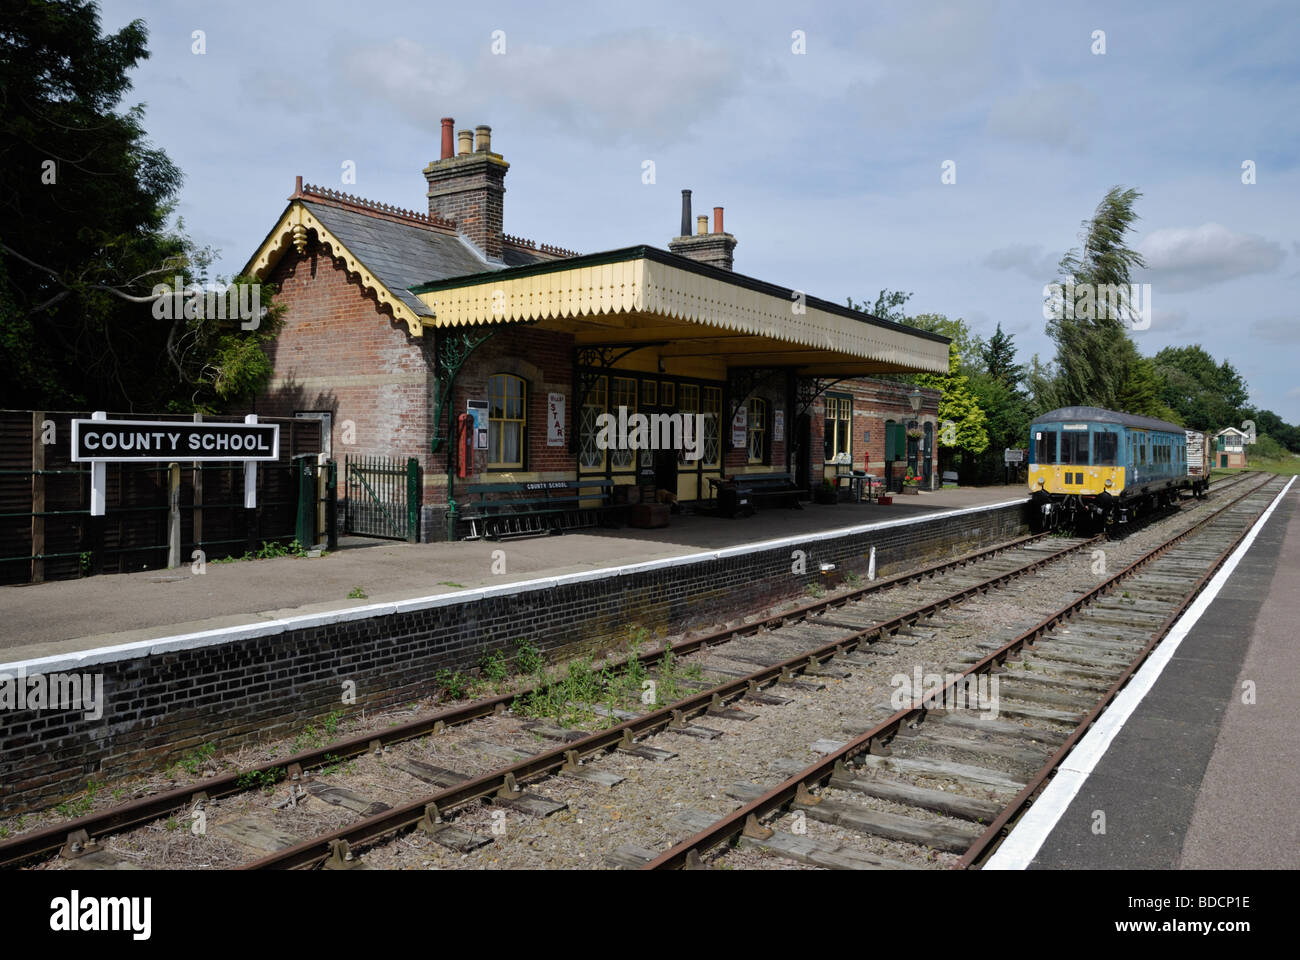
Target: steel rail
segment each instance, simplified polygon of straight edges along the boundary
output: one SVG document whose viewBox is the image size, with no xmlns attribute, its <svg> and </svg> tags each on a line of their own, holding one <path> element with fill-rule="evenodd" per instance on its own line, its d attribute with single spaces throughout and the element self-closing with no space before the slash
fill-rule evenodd
<svg viewBox="0 0 1300 960">
<path fill-rule="evenodd" d="M 1246 525 L 1201 575 L 1162 624 L 1153 632 L 1151 640 L 1105 693 L 1100 701 L 1079 724 L 1041 769 L 992 821 L 955 865 L 955 869 L 967 869 L 984 860 L 1004 837 L 1010 824 L 1037 795 L 1073 748 L 1150 656 L 1245 538 L 1268 506 L 1268 504 Z"/>
<path fill-rule="evenodd" d="M 580 762 L 581 757 L 622 745 L 631 745 L 637 736 L 679 724 L 732 698 L 741 697 L 836 655 L 875 641 L 932 614 L 1027 573 L 1098 541 L 1098 537 L 1050 553 L 1014 570 L 1001 573 L 929 601 L 886 620 L 882 620 L 812 650 L 690 696 L 655 711 L 626 720 L 580 739 L 487 773 L 463 784 L 442 790 L 302 842 L 245 865 L 242 869 L 297 868 L 313 865 L 330 856 L 333 863 L 340 863 L 354 848 L 423 821 L 431 827 L 443 813 L 468 802 L 515 790 L 519 781 Z M 769 619 L 772 623 L 791 617 L 787 614 Z"/>
<path fill-rule="evenodd" d="M 831 777 L 838 767 L 865 751 L 884 756 L 889 756 L 888 745 L 902 726 L 923 721 L 929 709 L 924 704 L 900 711 L 797 774 L 691 837 L 679 843 L 645 865 L 642 869 L 678 869 L 696 865 L 702 854 L 740 834 L 747 833 L 766 839 L 773 831 L 760 823 L 760 818 L 785 806 L 812 786 L 818 786 Z M 1017 657 L 1023 648 L 1112 589 L 1119 583 L 1239 503 L 1269 484 L 1270 477 L 1144 555 L 971 666 L 927 699 L 940 703 L 970 676 L 987 671 L 1001 672 L 1007 659 Z"/>
<path fill-rule="evenodd" d="M 284 770 L 286 777 L 331 762 L 358 756 L 375 748 L 407 740 L 505 711 L 516 700 L 539 688 L 531 684 L 509 692 L 445 710 L 386 729 L 343 739 L 317 748 L 132 801 L 0 841 L 0 867 L 11 866 L 63 847 L 73 835 L 83 833 L 90 840 L 126 830 L 201 801 L 234 795 L 253 789 L 250 782 L 263 783 L 264 777 Z M 957 569 L 1051 536 L 1050 531 L 1020 537 L 885 578 L 878 579 L 836 596 L 815 600 L 771 617 L 687 638 L 672 649 L 675 657 L 803 619 L 825 610 L 841 607 L 869 594 Z M 1011 572 L 1015 576 L 1096 542 L 1100 535 Z M 666 647 L 638 654 L 639 662 L 651 667 L 663 658 Z M 713 694 L 736 684 L 725 683 L 702 693 Z M 1229 489 L 1245 481 L 1244 475 L 1227 482 Z"/>
<path fill-rule="evenodd" d="M 89 839 L 126 830 L 202 800 L 234 795 L 252 789 L 247 783 L 263 784 L 265 776 L 296 767 L 303 770 L 360 755 L 374 748 L 376 741 L 382 746 L 410 739 L 504 711 L 517 699 L 539 688 L 535 683 L 512 691 L 444 710 L 390 728 L 340 740 L 324 746 L 205 780 L 200 784 L 176 788 L 0 841 L 0 868 L 61 848 L 72 834 L 84 831 Z M 846 593 L 810 602 L 775 616 L 688 638 L 672 649 L 675 656 L 681 656 L 769 628 L 773 624 L 802 619 L 826 609 L 836 608 L 875 592 L 956 569 L 1050 536 L 1047 532 L 1023 536 L 927 566 L 869 582 Z M 663 647 L 637 655 L 640 662 L 650 667 L 659 662 L 667 650 Z M 628 658 L 613 663 L 620 667 Z"/>
</svg>

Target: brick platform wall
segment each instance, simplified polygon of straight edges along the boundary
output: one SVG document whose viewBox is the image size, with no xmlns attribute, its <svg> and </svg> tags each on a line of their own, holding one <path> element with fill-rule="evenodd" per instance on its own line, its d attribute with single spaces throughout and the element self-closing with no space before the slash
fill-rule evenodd
<svg viewBox="0 0 1300 960">
<path fill-rule="evenodd" d="M 883 575 L 972 550 L 1026 532 L 1027 515 L 1024 503 L 828 537 L 786 542 L 764 550 L 678 562 L 662 561 L 619 578 L 561 578 L 529 586 L 478 591 L 400 612 L 395 607 L 359 618 L 344 614 L 232 629 L 227 641 L 171 650 L 148 656 L 78 666 L 76 659 L 44 669 L 102 673 L 106 705 L 102 720 L 87 720 L 82 712 L 11 710 L 0 713 L 0 812 L 38 808 L 73 794 L 91 780 L 102 782 L 151 771 L 208 741 L 225 748 L 289 735 L 313 719 L 339 709 L 344 681 L 356 683 L 357 704 L 346 709 L 380 709 L 432 693 L 437 669 L 473 670 L 487 651 L 513 652 L 513 640 L 525 637 L 551 655 L 575 653 L 621 642 L 638 626 L 662 635 L 709 627 L 777 601 L 805 594 L 821 562 L 833 562 L 842 570 L 865 571 L 871 547 L 877 548 L 877 573 Z M 807 575 L 791 575 L 792 550 L 806 550 Z"/>
</svg>

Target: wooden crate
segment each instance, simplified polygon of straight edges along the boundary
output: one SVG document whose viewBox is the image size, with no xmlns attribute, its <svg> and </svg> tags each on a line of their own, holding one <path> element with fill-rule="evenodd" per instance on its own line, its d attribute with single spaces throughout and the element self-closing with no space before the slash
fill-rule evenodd
<svg viewBox="0 0 1300 960">
<path fill-rule="evenodd" d="M 669 526 L 670 510 L 669 505 L 656 503 L 640 503 L 630 507 L 629 512 L 628 526 L 636 528 L 657 528 Z"/>
</svg>

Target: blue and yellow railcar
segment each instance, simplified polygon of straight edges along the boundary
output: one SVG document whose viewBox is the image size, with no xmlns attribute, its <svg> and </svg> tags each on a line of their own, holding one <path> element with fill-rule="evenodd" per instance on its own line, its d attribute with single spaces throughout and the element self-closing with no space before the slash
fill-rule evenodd
<svg viewBox="0 0 1300 960">
<path fill-rule="evenodd" d="M 1177 502 L 1185 490 L 1202 497 L 1208 485 L 1207 478 L 1188 473 L 1187 435 L 1182 427 L 1157 419 L 1084 406 L 1073 406 L 1050 411 L 1037 418 L 1030 427 L 1030 461 L 1028 475 L 1034 529 L 1059 527 L 1101 529 L 1113 523 L 1124 523 Z"/>
</svg>

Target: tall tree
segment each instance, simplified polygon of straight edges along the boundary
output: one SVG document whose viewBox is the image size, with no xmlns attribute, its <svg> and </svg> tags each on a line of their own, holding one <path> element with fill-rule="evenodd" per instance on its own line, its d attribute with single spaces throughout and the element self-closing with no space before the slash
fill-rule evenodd
<svg viewBox="0 0 1300 960">
<path fill-rule="evenodd" d="M 0 406 L 31 407 L 194 409 L 229 400 L 265 379 L 270 370 L 261 344 L 275 332 L 276 312 L 251 329 L 203 314 L 154 310 L 156 284 L 205 282 L 209 252 L 195 249 L 180 229 L 167 226 L 181 181 L 179 169 L 146 139 L 141 106 L 119 109 L 130 84 L 128 72 L 148 56 L 144 23 L 138 20 L 109 35 L 101 35 L 98 5 L 84 0 L 10 0 L 0 11 L 0 200 Z M 273 291 L 260 290 L 264 304 Z"/>
<path fill-rule="evenodd" d="M 1009 387 L 1019 378 L 1019 367 L 1015 362 L 1016 350 L 1012 336 L 1003 332 L 999 321 L 995 332 L 986 343 L 981 344 L 980 354 L 985 370 L 989 377 Z"/>
<path fill-rule="evenodd" d="M 946 450 L 959 450 L 974 457 L 982 453 L 989 447 L 986 415 L 970 385 L 968 376 L 961 372 L 961 359 L 956 342 L 949 344 L 949 370 L 947 375 L 915 374 L 913 380 L 918 386 L 929 387 L 942 391 L 938 413 L 940 426 L 938 441 L 941 454 Z"/>
<path fill-rule="evenodd" d="M 1058 271 L 1068 304 L 1047 322 L 1047 334 L 1056 342 L 1056 381 L 1052 389 L 1061 405 L 1093 405 L 1160 417 L 1170 412 L 1160 400 L 1160 379 L 1151 362 L 1143 360 L 1128 334 L 1124 308 L 1099 292 L 1109 289 L 1129 290 L 1133 268 L 1146 266 L 1140 254 L 1126 245 L 1126 238 L 1138 217 L 1134 206 L 1141 193 L 1118 186 L 1110 188 L 1090 219 L 1083 222 L 1079 247 L 1067 252 L 1060 262 Z"/>
<path fill-rule="evenodd" d="M 1239 424 L 1244 417 L 1249 400 L 1247 385 L 1238 371 L 1226 360 L 1219 364 L 1202 346 L 1198 344 L 1181 347 L 1166 347 L 1156 354 L 1154 361 L 1163 380 L 1162 401 L 1178 413 L 1188 427 L 1205 431 Z"/>
</svg>

